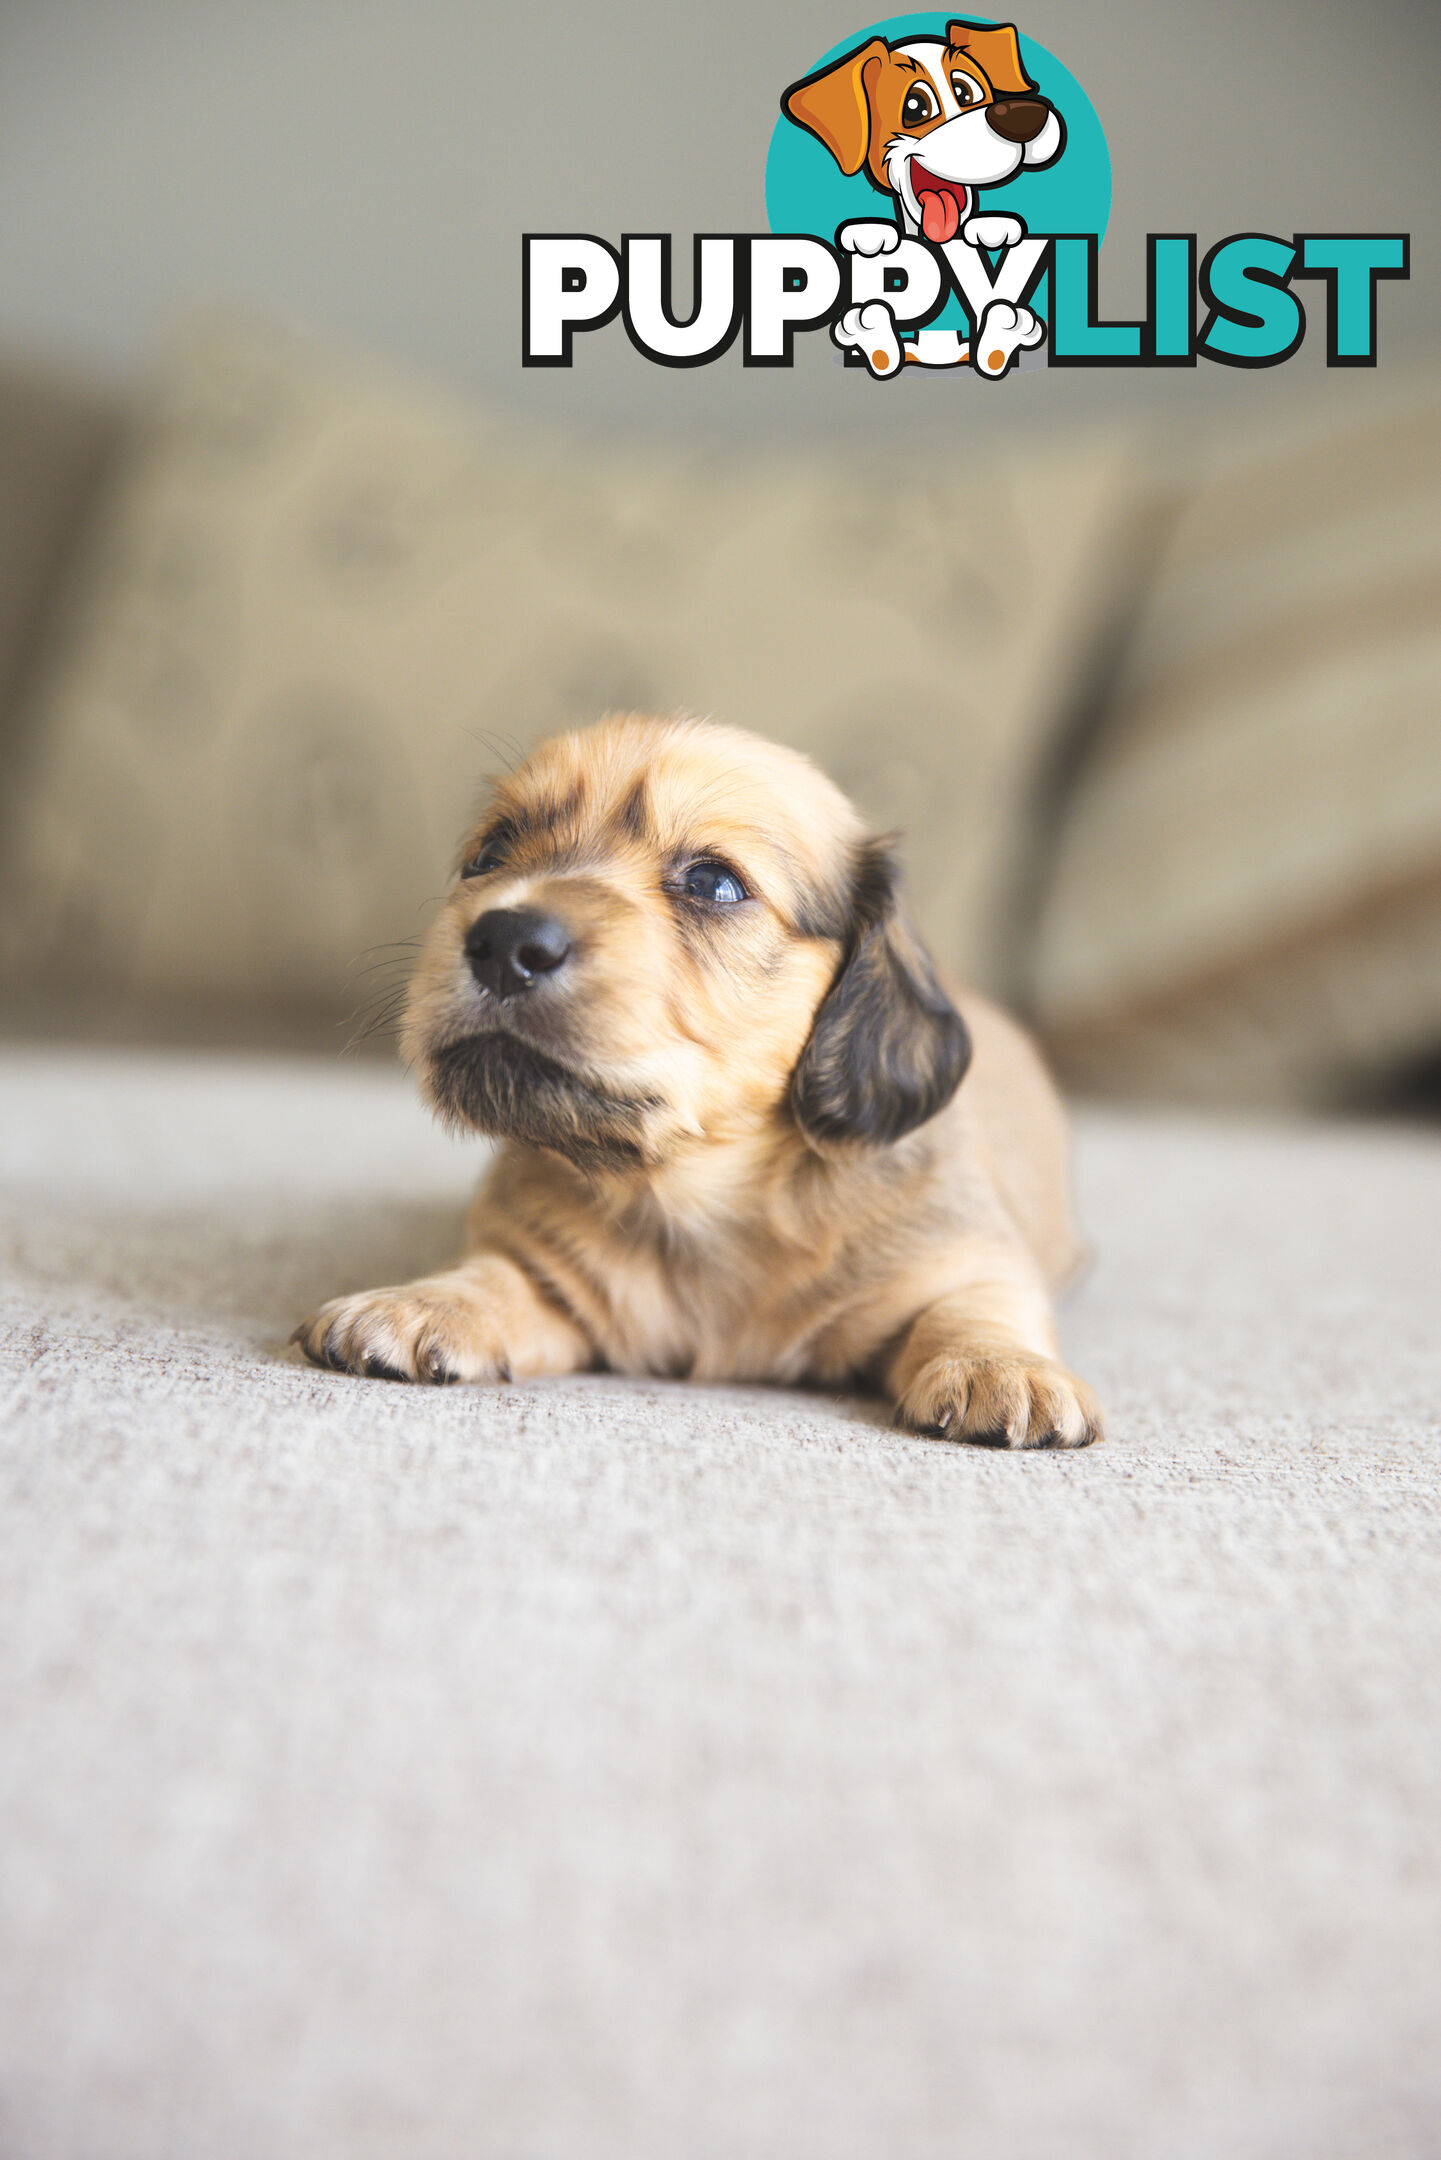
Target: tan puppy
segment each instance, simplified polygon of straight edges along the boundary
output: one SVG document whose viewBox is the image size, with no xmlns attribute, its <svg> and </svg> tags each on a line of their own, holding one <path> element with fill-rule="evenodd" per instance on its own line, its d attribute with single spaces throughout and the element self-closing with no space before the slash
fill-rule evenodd
<svg viewBox="0 0 1441 2160">
<path fill-rule="evenodd" d="M 1100 1434 L 1091 1394 L 1057 1362 L 1049 1293 L 1076 1264 L 1062 1108 L 1028 1039 L 983 999 L 949 997 L 900 909 L 891 857 L 836 788 L 800 755 L 710 723 L 621 716 L 544 744 L 499 787 L 464 849 L 457 880 L 425 942 L 410 990 L 403 1049 L 439 1115 L 501 1141 L 469 1223 L 470 1249 L 459 1265 L 415 1282 L 331 1301 L 296 1331 L 307 1357 L 334 1368 L 401 1379 L 497 1381 L 595 1368 L 718 1379 L 879 1385 L 913 1429 L 1010 1445 L 1083 1445 Z"/>
</svg>

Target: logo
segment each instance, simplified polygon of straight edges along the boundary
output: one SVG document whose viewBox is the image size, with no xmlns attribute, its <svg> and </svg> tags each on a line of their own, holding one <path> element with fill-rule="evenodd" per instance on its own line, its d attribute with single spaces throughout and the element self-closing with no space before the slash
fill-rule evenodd
<svg viewBox="0 0 1441 2160">
<path fill-rule="evenodd" d="M 1409 277 L 1409 235 L 1239 232 L 1201 249 L 1197 233 L 1151 232 L 1146 239 L 1147 308 L 1143 321 L 1105 321 L 1099 313 L 1099 255 L 1110 215 L 1111 165 L 1103 128 L 1082 86 L 1059 60 L 1013 25 L 924 13 L 886 18 L 839 42 L 782 92 L 764 176 L 769 234 L 694 236 L 690 314 L 675 312 L 669 235 L 624 235 L 618 247 L 591 234 L 526 235 L 523 244 L 523 364 L 571 366 L 575 333 L 599 330 L 619 316 L 635 351 L 657 364 L 690 368 L 718 359 L 740 336 L 746 366 L 792 366 L 796 335 L 826 332 L 847 365 L 885 382 L 916 368 L 961 369 L 993 382 L 1033 367 L 1272 367 L 1292 357 L 1307 334 L 1307 308 L 1296 283 L 1312 280 L 1324 321 L 1329 366 L 1375 366 L 1379 283 Z"/>
</svg>

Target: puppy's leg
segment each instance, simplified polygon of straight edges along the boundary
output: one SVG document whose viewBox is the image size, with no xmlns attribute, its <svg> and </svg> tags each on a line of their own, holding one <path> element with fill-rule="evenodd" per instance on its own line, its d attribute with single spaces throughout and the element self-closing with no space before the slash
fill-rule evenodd
<svg viewBox="0 0 1441 2160">
<path fill-rule="evenodd" d="M 300 1326 L 292 1338 L 313 1363 L 368 1376 L 429 1382 L 507 1380 L 565 1373 L 586 1368 L 594 1362 L 594 1348 L 573 1320 L 545 1298 L 526 1274 L 504 1254 L 475 1252 L 453 1269 L 406 1284 L 331 1300 Z"/>
<path fill-rule="evenodd" d="M 916 1316 L 891 1354 L 884 1378 L 896 1402 L 896 1422 L 916 1430 L 1012 1448 L 1084 1446 L 1103 1436 L 1101 1412 L 1090 1390 L 1058 1362 L 1047 1294 L 1025 1252 L 997 1244 L 976 1250 L 963 1271 L 967 1277 Z"/>
</svg>

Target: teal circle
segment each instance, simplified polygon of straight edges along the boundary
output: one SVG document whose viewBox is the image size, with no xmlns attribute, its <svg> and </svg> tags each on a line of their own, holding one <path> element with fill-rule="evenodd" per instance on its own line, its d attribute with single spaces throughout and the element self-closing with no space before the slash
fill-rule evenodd
<svg viewBox="0 0 1441 2160">
<path fill-rule="evenodd" d="M 1100 120 L 1080 83 L 1049 50 L 1024 34 L 1017 34 L 1025 71 L 1060 112 L 1066 127 L 1065 149 L 1053 166 L 1020 173 L 1005 185 L 980 191 L 978 208 L 983 212 L 1011 211 L 1035 233 L 1092 233 L 1103 241 L 1109 221 L 1112 189 L 1111 160 Z M 894 198 L 875 189 L 864 172 L 846 177 L 822 143 L 781 112 L 774 127 L 766 161 L 765 196 L 768 224 L 773 233 L 805 233 L 833 242 L 837 227 L 854 219 L 893 219 Z M 962 19 L 989 26 L 993 18 L 961 18 L 951 11 L 902 14 L 868 24 L 826 50 L 805 73 L 812 74 L 878 35 L 892 44 L 906 38 L 945 36 L 947 22 Z M 936 320 L 940 325 L 966 328 L 966 317 L 954 296 Z M 1048 316 L 1046 279 L 1030 302 L 1039 315 Z"/>
</svg>

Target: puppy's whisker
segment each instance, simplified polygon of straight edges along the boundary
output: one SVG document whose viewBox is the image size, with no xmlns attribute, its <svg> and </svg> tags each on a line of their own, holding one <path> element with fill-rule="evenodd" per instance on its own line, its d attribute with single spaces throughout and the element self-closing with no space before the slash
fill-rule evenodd
<svg viewBox="0 0 1441 2160">
<path fill-rule="evenodd" d="M 499 758 L 508 770 L 517 766 L 523 761 L 525 753 L 523 747 L 517 738 L 498 731 L 474 726 L 464 726 L 462 732 L 486 752 L 488 756 Z"/>
<path fill-rule="evenodd" d="M 404 997 L 402 995 L 379 1006 L 358 1008 L 349 1015 L 343 1024 L 355 1027 L 359 1032 L 358 1039 L 363 1039 L 370 1034 L 384 1029 L 400 1018 L 404 1007 Z"/>
<path fill-rule="evenodd" d="M 363 950 L 355 956 L 352 966 L 378 958 L 413 955 L 423 941 L 420 932 L 403 938 L 379 943 Z"/>
<path fill-rule="evenodd" d="M 406 1000 L 405 986 L 399 986 L 394 990 L 372 1000 L 360 1000 L 349 1017 L 352 1024 L 372 1028 L 385 1027 L 403 1016 Z"/>
<path fill-rule="evenodd" d="M 345 1053 L 350 1053 L 382 1033 L 396 1033 L 404 1011 L 408 993 L 408 974 L 406 979 L 378 987 L 373 997 L 363 1001 L 339 1024 L 352 1030 L 344 1046 Z"/>
</svg>

